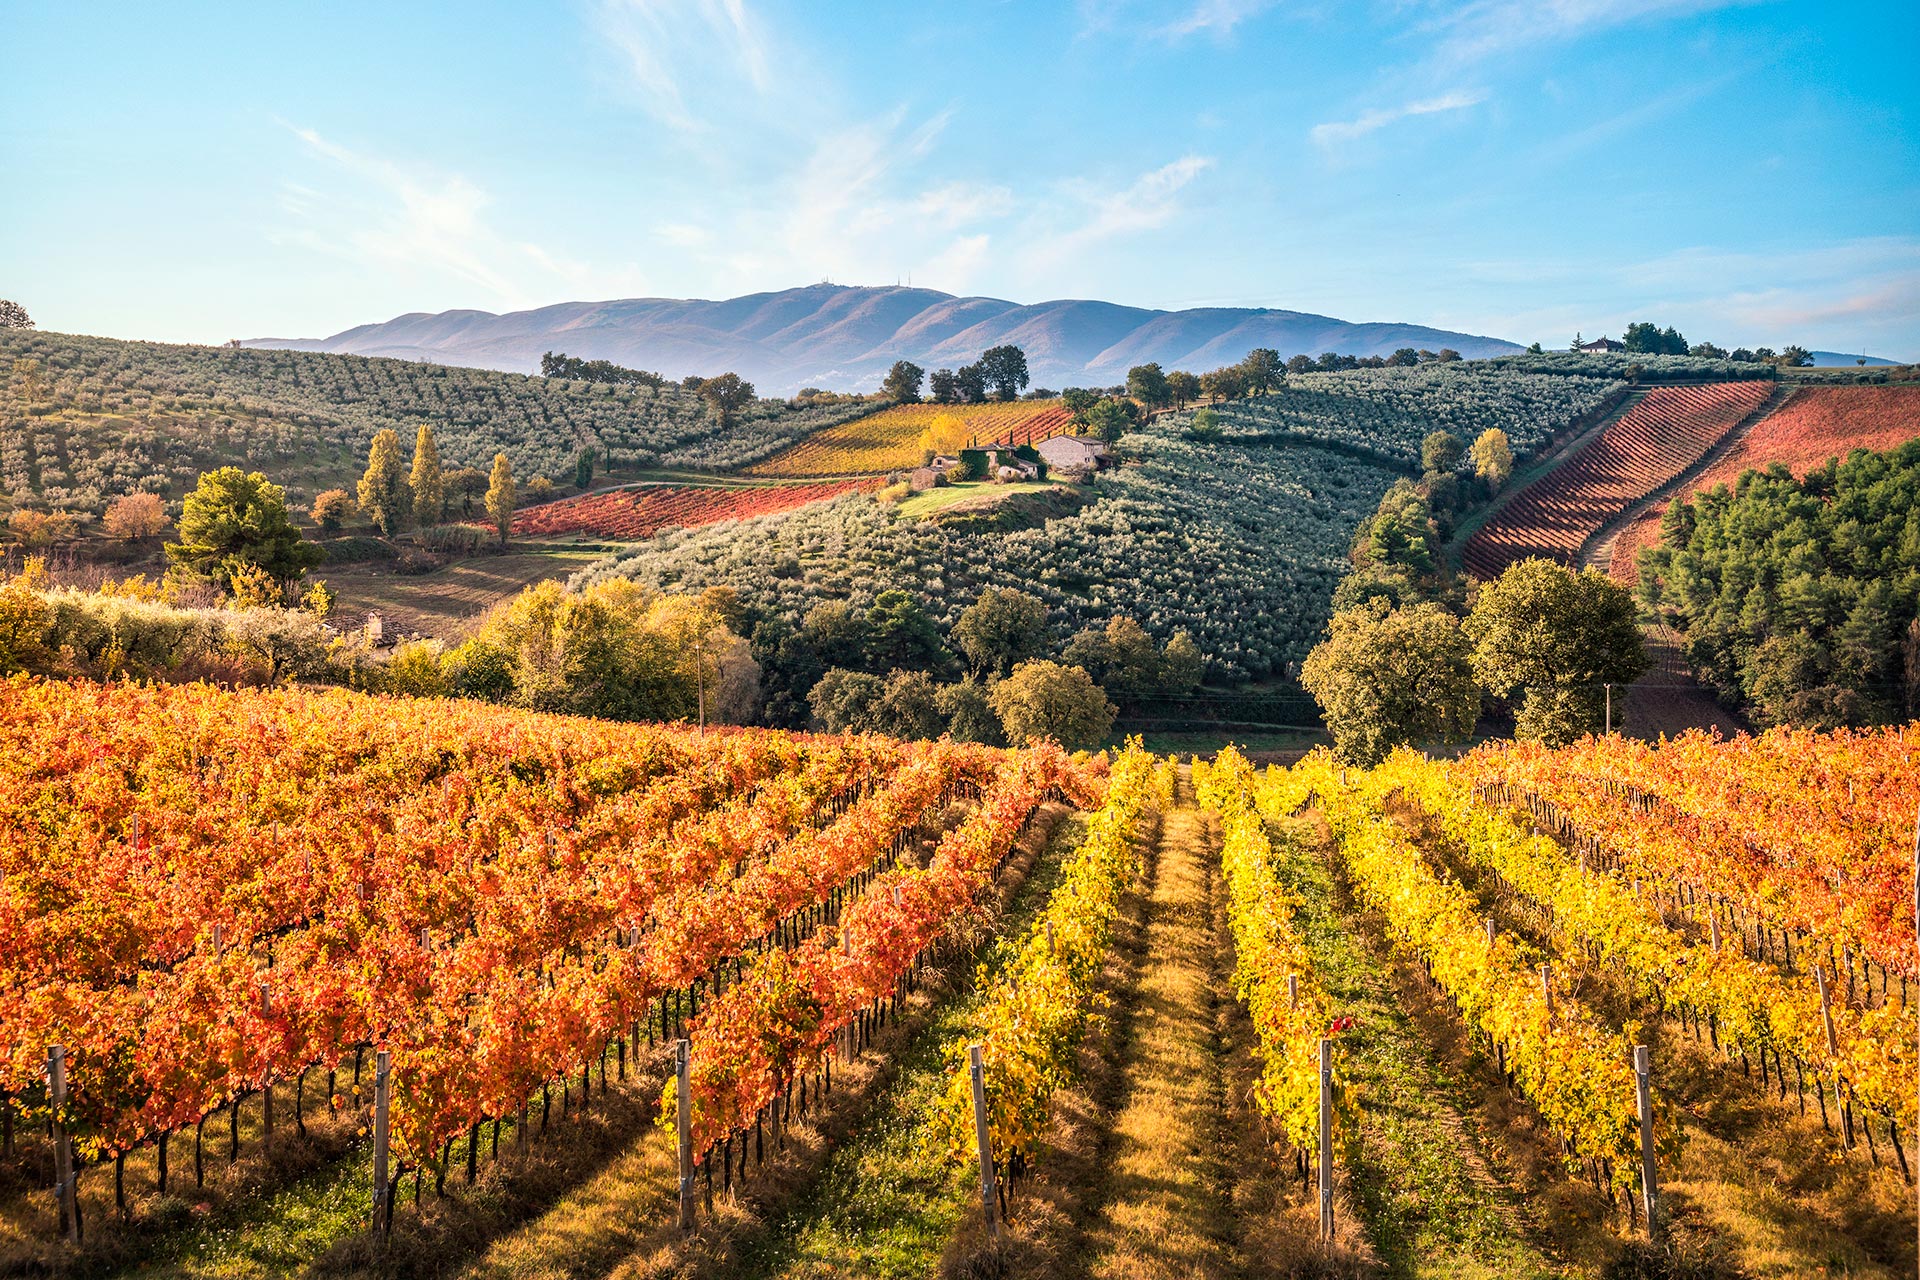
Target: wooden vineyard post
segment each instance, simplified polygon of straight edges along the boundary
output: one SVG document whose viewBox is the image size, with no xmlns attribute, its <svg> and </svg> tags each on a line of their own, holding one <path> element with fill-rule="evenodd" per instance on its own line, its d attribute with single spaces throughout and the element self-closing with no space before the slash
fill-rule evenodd
<svg viewBox="0 0 1920 1280">
<path fill-rule="evenodd" d="M 262 1091 L 263 1105 L 263 1150 L 270 1151 L 274 1129 L 272 1079 L 270 1074 L 263 1079 Z M 263 982 L 259 984 L 261 1007 L 261 1016 L 263 1021 L 271 1016 L 271 1000 L 270 989 L 267 983 Z"/>
<path fill-rule="evenodd" d="M 1294 973 L 1289 973 L 1288 978 L 1289 1008 L 1293 1010 L 1298 1010 L 1298 975 Z"/>
<path fill-rule="evenodd" d="M 1823 965 L 1815 964 L 1814 969 L 1819 993 L 1825 1036 L 1830 1057 L 1838 1058 L 1837 1034 L 1831 1011 L 1829 989 Z"/>
<path fill-rule="evenodd" d="M 1320 1232 L 1322 1240 L 1331 1241 L 1334 1237 L 1332 1155 L 1332 1040 L 1323 1036 L 1319 1044 L 1319 1111 L 1318 1122 L 1319 1174 L 1318 1187 Z"/>
<path fill-rule="evenodd" d="M 47 1066 L 49 1098 L 53 1112 L 52 1135 L 55 1162 L 56 1186 L 64 1233 L 69 1242 L 78 1244 L 82 1236 L 74 1175 L 73 1154 L 62 1116 L 68 1093 L 65 1051 L 63 1046 L 49 1047 Z"/>
<path fill-rule="evenodd" d="M 691 1120 L 690 1043 L 683 1039 L 675 1043 L 676 1083 L 676 1126 L 678 1147 L 679 1201 L 679 1227 L 684 1232 L 691 1232 L 695 1224 L 695 1195 Z"/>
<path fill-rule="evenodd" d="M 1635 1072 L 1641 1155 L 1642 1190 L 1643 1202 L 1650 1239 L 1658 1239 L 1662 1228 L 1657 1214 L 1659 1209 L 1650 1085 L 1650 1054 L 1646 1045 L 1635 1045 L 1633 1051 L 1633 1064 Z"/>
<path fill-rule="evenodd" d="M 982 1047 L 977 1043 L 969 1046 L 969 1067 L 971 1082 L 982 1207 L 989 1238 L 997 1241 L 999 1234 L 995 1177 L 991 1148 Z"/>
<path fill-rule="evenodd" d="M 1605 692 L 1605 734 L 1610 736 L 1612 732 L 1611 709 L 1611 700 L 1612 682 L 1604 684 Z"/>
<path fill-rule="evenodd" d="M 391 1214 L 390 1194 L 391 1184 L 389 1173 L 390 1148 L 389 1137 L 391 1054 L 384 1049 L 377 1052 L 374 1087 L 373 1140 L 373 1224 L 375 1237 L 385 1239 Z"/>
</svg>

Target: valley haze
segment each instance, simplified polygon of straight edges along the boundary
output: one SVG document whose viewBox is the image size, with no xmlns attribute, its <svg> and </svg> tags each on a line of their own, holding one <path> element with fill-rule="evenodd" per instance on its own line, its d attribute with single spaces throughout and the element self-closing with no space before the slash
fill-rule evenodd
<svg viewBox="0 0 1920 1280">
<path fill-rule="evenodd" d="M 1116 385 L 1125 381 L 1128 367 L 1148 362 L 1198 371 L 1236 362 L 1252 348 L 1271 347 L 1285 358 L 1297 354 L 1387 355 L 1400 348 L 1453 349 L 1469 359 L 1521 351 L 1516 343 L 1409 323 L 1354 323 L 1319 315 L 1271 308 L 1198 308 L 1168 312 L 1091 300 L 1057 300 L 1025 305 L 994 298 L 957 296 L 926 288 L 822 284 L 714 301 L 651 298 L 562 303 L 500 315 L 480 310 L 412 313 L 316 339 L 255 338 L 243 345 L 397 358 L 526 373 L 538 371 L 541 354 L 551 351 L 661 372 L 669 377 L 737 371 L 764 394 L 789 395 L 808 385 L 841 390 L 873 390 L 895 360 L 908 359 L 930 370 L 967 364 L 993 346 L 1011 342 L 1025 350 L 1034 386 Z"/>
</svg>

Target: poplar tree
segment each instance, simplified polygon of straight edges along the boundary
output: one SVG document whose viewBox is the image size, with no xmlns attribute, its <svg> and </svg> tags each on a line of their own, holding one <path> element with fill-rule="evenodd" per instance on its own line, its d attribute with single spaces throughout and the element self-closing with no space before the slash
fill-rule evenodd
<svg viewBox="0 0 1920 1280">
<path fill-rule="evenodd" d="M 383 429 L 374 436 L 370 447 L 368 467 L 358 485 L 358 499 L 362 512 L 377 525 L 383 534 L 391 536 L 399 530 L 411 505 L 406 477 L 403 470 L 397 433 L 391 429 Z"/>
<path fill-rule="evenodd" d="M 422 529 L 440 523 L 444 512 L 445 486 L 443 470 L 430 425 L 423 422 L 418 429 L 410 479 L 415 521 Z"/>
<path fill-rule="evenodd" d="M 508 541 L 516 500 L 516 487 L 509 459 L 502 451 L 493 460 L 489 484 L 485 497 L 485 507 L 497 530 L 503 547 Z"/>
</svg>

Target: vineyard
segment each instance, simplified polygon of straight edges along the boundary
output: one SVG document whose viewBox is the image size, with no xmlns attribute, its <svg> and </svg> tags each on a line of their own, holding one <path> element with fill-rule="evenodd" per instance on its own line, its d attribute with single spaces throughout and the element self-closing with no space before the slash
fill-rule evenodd
<svg viewBox="0 0 1920 1280">
<path fill-rule="evenodd" d="M 603 1274 L 671 1254 L 698 1275 L 939 1274 L 994 1255 L 1023 1274 L 1049 1274 L 1078 1247 L 1103 1271 L 1185 1257 L 1202 1273 L 1323 1266 L 1376 1274 L 1598 1275 L 1649 1237 L 1707 1275 L 1909 1274 L 1915 1264 L 1914 824 L 1920 809 L 1920 750 L 1903 731 L 1488 746 L 1448 764 L 1402 751 L 1374 770 L 1346 770 L 1323 752 L 1261 773 L 1231 749 L 1185 768 L 1132 747 L 1086 762 L 1057 752 L 572 720 L 467 704 L 319 693 L 49 683 L 21 678 L 0 687 L 0 983 L 0 1259 L 41 1271 L 159 1248 L 183 1273 Z M 297 1247 L 253 1254 L 221 1222 L 293 1212 L 273 1152 L 303 1156 L 339 1207 Z M 600 1130 L 617 1145 L 543 1198 L 515 1189 Z"/>
<path fill-rule="evenodd" d="M 944 404 L 925 403 L 893 406 L 843 424 L 828 427 L 774 456 L 747 469 L 750 475 L 796 477 L 878 473 L 917 467 L 923 460 L 922 436 L 939 420 L 951 420 L 975 447 L 1030 445 L 1074 430 L 1070 414 L 1061 402 L 1054 400 Z"/>
<path fill-rule="evenodd" d="M 746 486 L 646 485 L 577 496 L 525 510 L 516 515 L 512 530 L 515 536 L 550 536 L 580 534 L 623 539 L 644 539 L 666 528 L 692 528 L 781 512 L 875 487 L 872 482 L 842 481 L 810 484 L 775 484 Z"/>
<path fill-rule="evenodd" d="M 1480 578 L 1493 578 L 1510 564 L 1529 557 L 1541 557 L 1576 566 L 1587 541 L 1649 492 L 1673 480 L 1766 402 L 1774 388 L 1768 381 L 1745 381 L 1694 387 L 1654 387 L 1572 456 L 1513 498 L 1469 538 L 1463 552 L 1464 569 Z"/>
<path fill-rule="evenodd" d="M 1886 451 L 1920 435 L 1920 397 L 1913 388 L 1897 386 L 1798 387 L 1780 407 L 1756 423 L 1746 435 L 1689 484 L 1694 491 L 1709 490 L 1720 484 L 1733 485 L 1744 472 L 1780 466 L 1801 477 L 1833 458 L 1843 458 L 1855 448 Z M 1654 507 L 1616 535 L 1609 570 L 1617 581 L 1631 583 L 1637 580 L 1637 553 L 1658 541 L 1663 508 Z"/>
</svg>

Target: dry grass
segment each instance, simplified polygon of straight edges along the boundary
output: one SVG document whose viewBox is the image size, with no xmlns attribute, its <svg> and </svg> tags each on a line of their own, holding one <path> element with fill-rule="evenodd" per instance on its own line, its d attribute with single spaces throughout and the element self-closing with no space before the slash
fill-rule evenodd
<svg viewBox="0 0 1920 1280">
<path fill-rule="evenodd" d="M 1111 1155 L 1105 1163 L 1104 1203 L 1090 1234 L 1092 1250 L 1086 1273 L 1100 1280 L 1172 1275 L 1213 1280 L 1233 1273 L 1232 1227 L 1223 1151 L 1225 1136 L 1211 966 L 1217 947 L 1212 924 L 1217 839 L 1198 810 L 1182 807 L 1166 817 L 1146 933 L 1149 960 L 1132 994 L 1135 1033 L 1127 1049 L 1128 1086 L 1125 1104 L 1114 1119 Z"/>
<path fill-rule="evenodd" d="M 1252 1109 L 1249 1091 L 1256 1072 L 1250 1056 L 1251 1029 L 1231 992 L 1231 955 L 1218 873 L 1218 834 L 1189 801 L 1167 816 L 1151 841 L 1142 885 L 1121 924 L 1104 982 L 1113 1012 L 1084 1045 L 1077 1085 L 1056 1094 L 1054 1120 L 1036 1177 L 1022 1189 L 1006 1245 L 987 1250 L 975 1231 L 959 1241 L 944 1275 L 959 1280 L 993 1276 L 1102 1277 L 1266 1277 L 1356 1274 L 1366 1254 L 1341 1245 L 1331 1255 L 1317 1243 L 1317 1212 L 1289 1178 Z"/>
<path fill-rule="evenodd" d="M 1158 827 L 1150 817 L 1139 838 L 1143 861 L 1140 890 L 1125 904 L 1115 924 L 1114 941 L 1099 987 L 1110 1002 L 1106 1015 L 1096 1020 L 1080 1047 L 1074 1079 L 1055 1091 L 1051 1126 L 1035 1168 L 1019 1188 L 1002 1246 L 989 1247 L 978 1212 L 965 1218 L 940 1269 L 941 1280 L 988 1280 L 999 1277 L 1049 1277 L 1078 1275 L 1089 1250 L 1088 1233 L 1099 1205 L 1096 1193 L 1113 1146 L 1111 1120 L 1124 1103 L 1128 1081 L 1123 1054 L 1134 1032 L 1134 1007 L 1128 996 L 1146 958 L 1147 900 L 1158 877 Z"/>
<path fill-rule="evenodd" d="M 193 1128 L 171 1136 L 168 1149 L 169 1173 L 167 1194 L 158 1193 L 158 1148 L 147 1146 L 127 1155 L 122 1173 L 126 1208 L 124 1217 L 116 1206 L 114 1166 L 110 1163 L 84 1170 L 79 1191 L 86 1241 L 78 1253 L 63 1245 L 56 1202 L 44 1189 L 52 1183 L 51 1151 L 41 1133 L 15 1131 L 21 1160 L 0 1167 L 0 1275 L 47 1274 L 135 1265 L 150 1255 L 162 1234 L 195 1221 L 219 1217 L 261 1194 L 286 1187 L 341 1156 L 354 1141 L 359 1116 L 349 1111 L 330 1117 L 324 1097 L 324 1073 L 313 1074 L 305 1091 L 305 1137 L 300 1136 L 293 1115 L 295 1091 L 290 1083 L 274 1088 L 276 1128 L 272 1146 L 265 1145 L 261 1098 L 253 1095 L 240 1103 L 238 1160 L 229 1160 L 232 1112 L 224 1109 L 210 1117 L 204 1127 L 202 1158 L 203 1185 L 196 1185 Z M 350 1072 L 341 1077 L 341 1092 L 351 1092 Z"/>
</svg>

